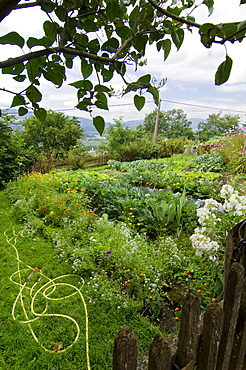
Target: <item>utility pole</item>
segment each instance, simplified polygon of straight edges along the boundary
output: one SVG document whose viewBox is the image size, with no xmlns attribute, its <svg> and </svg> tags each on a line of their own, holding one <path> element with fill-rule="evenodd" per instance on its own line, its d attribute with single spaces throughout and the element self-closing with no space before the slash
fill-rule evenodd
<svg viewBox="0 0 246 370">
<path fill-rule="evenodd" d="M 159 120 L 161 105 L 161 100 L 160 98 L 158 105 L 157 111 L 155 124 L 153 138 L 153 143 L 156 143 L 157 137 L 158 128 L 159 124 Z"/>
</svg>

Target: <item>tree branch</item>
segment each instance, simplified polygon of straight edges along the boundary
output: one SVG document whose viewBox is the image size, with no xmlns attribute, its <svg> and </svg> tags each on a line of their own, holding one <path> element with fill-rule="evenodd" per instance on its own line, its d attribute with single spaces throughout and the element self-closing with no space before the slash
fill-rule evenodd
<svg viewBox="0 0 246 370">
<path fill-rule="evenodd" d="M 38 1 L 33 2 L 20 4 L 16 6 L 13 10 L 15 10 L 23 8 L 27 8 L 36 6 L 41 5 L 41 2 L 37 0 Z"/>
<path fill-rule="evenodd" d="M 29 53 L 26 54 L 18 57 L 8 59 L 8 60 L 0 62 L 0 68 L 10 67 L 11 66 L 33 59 L 43 56 L 46 56 L 57 53 L 63 53 L 82 57 L 87 58 L 105 63 L 113 63 L 116 59 L 115 57 L 109 58 L 100 56 L 82 51 L 76 49 L 63 47 L 64 46 L 59 46 L 61 47 L 49 48 Z"/>
<path fill-rule="evenodd" d="M 0 0 L 0 22 L 8 15 L 9 15 L 12 10 L 16 7 L 21 0 Z"/>
<path fill-rule="evenodd" d="M 164 15 L 181 23 L 184 24 L 198 28 L 202 27 L 201 26 L 201 25 L 197 23 L 178 16 L 164 9 L 157 4 L 152 0 L 148 0 L 149 3 L 157 10 Z"/>
</svg>

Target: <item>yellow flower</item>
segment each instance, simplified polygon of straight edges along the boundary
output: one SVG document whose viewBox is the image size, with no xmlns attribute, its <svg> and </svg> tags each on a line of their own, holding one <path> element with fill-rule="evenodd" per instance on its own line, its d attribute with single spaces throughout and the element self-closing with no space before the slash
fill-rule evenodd
<svg viewBox="0 0 246 370">
<path fill-rule="evenodd" d="M 54 211 L 52 211 L 51 210 L 50 215 L 53 215 L 54 213 Z"/>
</svg>

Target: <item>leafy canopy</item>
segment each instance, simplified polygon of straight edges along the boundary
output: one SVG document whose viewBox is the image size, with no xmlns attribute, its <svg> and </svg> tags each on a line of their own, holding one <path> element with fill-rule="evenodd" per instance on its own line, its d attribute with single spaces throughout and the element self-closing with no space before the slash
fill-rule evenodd
<svg viewBox="0 0 246 370">
<path fill-rule="evenodd" d="M 216 25 L 209 22 L 202 24 L 196 23 L 194 16 L 198 6 L 207 6 L 206 16 L 213 12 L 214 0 L 178 0 L 158 2 L 151 0 L 101 0 L 32 0 L 0 0 L 0 21 L 6 17 L 12 11 L 19 12 L 20 18 L 27 7 L 36 7 L 46 15 L 46 21 L 39 27 L 43 29 L 43 36 L 38 39 L 31 34 L 26 40 L 14 30 L 0 37 L 0 44 L 8 44 L 20 47 L 20 55 L 0 62 L 1 73 L 12 75 L 15 81 L 20 83 L 20 91 L 9 91 L 3 87 L 0 88 L 13 94 L 12 107 L 18 107 L 18 115 L 25 115 L 30 107 L 34 110 L 35 116 L 43 122 L 48 113 L 39 105 L 43 98 L 39 87 L 43 78 L 49 81 L 58 88 L 65 82 L 68 69 L 73 69 L 75 58 L 80 60 L 81 78 L 69 84 L 76 88 L 78 101 L 77 108 L 92 113 L 92 106 L 102 109 L 108 109 L 108 98 L 115 92 L 109 83 L 115 75 L 120 75 L 125 85 L 123 95 L 130 92 L 134 92 L 134 103 L 137 109 L 141 110 L 145 103 L 145 92 L 151 94 L 157 105 L 159 100 L 158 88 L 153 85 L 150 73 L 142 76 L 135 81 L 128 81 L 126 72 L 129 65 L 135 65 L 136 69 L 145 63 L 145 55 L 147 46 L 154 43 L 157 50 L 163 53 L 163 60 L 166 60 L 173 45 L 178 51 L 183 43 L 185 32 L 197 27 L 201 36 L 201 41 L 205 47 L 210 48 L 215 42 L 224 45 L 228 42 L 240 42 L 245 38 L 246 30 L 246 21 L 226 23 L 222 21 Z M 232 66 L 232 61 L 225 48 L 225 59 L 218 68 L 215 77 L 215 82 L 218 86 L 228 80 Z M 103 132 L 105 123 L 101 116 L 95 116 L 93 122 L 99 133 Z M 245 4 L 246 0 L 241 0 L 239 4 Z"/>
<path fill-rule="evenodd" d="M 240 117 L 237 115 L 231 115 L 227 114 L 223 116 L 219 113 L 217 114 L 210 114 L 206 120 L 207 121 L 201 121 L 198 125 L 198 130 L 196 134 L 197 139 L 201 141 L 206 141 L 216 136 L 220 136 L 220 135 L 225 133 L 237 131 L 239 127 L 240 123 Z"/>
<path fill-rule="evenodd" d="M 158 129 L 158 133 L 167 138 L 171 138 L 186 137 L 189 139 L 193 138 L 194 134 L 190 126 L 192 123 L 188 120 L 186 115 L 182 109 L 173 109 L 166 111 L 160 111 Z M 154 132 L 157 110 L 155 109 L 154 111 L 146 115 L 143 124 L 139 125 L 138 128 L 145 132 L 152 134 Z"/>
<path fill-rule="evenodd" d="M 26 118 L 24 121 L 20 122 L 24 127 L 24 131 L 20 134 L 25 142 L 27 147 L 33 147 L 38 153 L 43 152 L 49 154 L 53 153 L 55 155 L 64 153 L 68 151 L 77 144 L 79 139 L 83 137 L 83 129 L 81 129 L 79 122 L 75 117 L 70 118 L 62 113 L 52 111 L 48 111 L 47 116 L 44 122 L 42 122 L 33 116 Z"/>
</svg>

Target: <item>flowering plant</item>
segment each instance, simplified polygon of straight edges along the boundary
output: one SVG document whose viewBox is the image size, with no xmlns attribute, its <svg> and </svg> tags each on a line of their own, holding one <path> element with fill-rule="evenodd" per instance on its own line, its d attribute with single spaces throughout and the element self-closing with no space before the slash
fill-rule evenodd
<svg viewBox="0 0 246 370">
<path fill-rule="evenodd" d="M 228 230 L 246 217 L 246 196 L 242 195 L 230 185 L 223 185 L 220 194 L 224 202 L 220 203 L 213 199 L 206 199 L 203 207 L 197 209 L 198 222 L 203 227 L 196 228 L 194 233 L 190 238 L 192 245 L 195 249 L 197 255 L 201 256 L 207 252 L 215 257 L 215 252 L 219 251 L 225 243 L 225 240 Z"/>
</svg>

